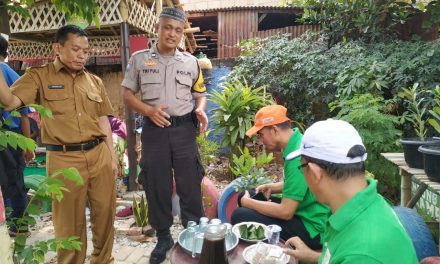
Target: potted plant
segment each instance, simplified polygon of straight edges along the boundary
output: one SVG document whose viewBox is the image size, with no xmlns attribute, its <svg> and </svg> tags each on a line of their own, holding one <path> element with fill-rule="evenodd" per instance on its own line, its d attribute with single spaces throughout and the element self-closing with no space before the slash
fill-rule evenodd
<svg viewBox="0 0 440 264">
<path fill-rule="evenodd" d="M 240 192 L 254 188 L 260 185 L 271 181 L 266 175 L 263 166 L 272 162 L 274 159 L 272 152 L 268 154 L 264 152 L 256 157 L 252 156 L 248 148 L 246 146 L 244 149 L 238 148 L 241 154 L 239 158 L 236 154 L 233 154 L 231 170 L 232 172 L 237 178 L 230 183 L 223 191 L 218 203 L 218 218 L 222 220 L 222 222 L 230 222 L 230 218 L 233 211 L 238 207 L 237 200 Z"/>
<path fill-rule="evenodd" d="M 419 151 L 423 154 L 424 166 L 425 172 L 429 179 L 433 181 L 440 182 L 440 145 L 424 145 L 419 147 Z M 429 111 L 433 118 L 430 118 L 428 121 L 430 125 L 434 128 L 439 135 L 440 135 L 440 86 L 437 86 L 434 91 L 434 99 L 435 105 L 432 110 Z"/>
<path fill-rule="evenodd" d="M 139 242 L 143 242 L 147 240 L 147 238 L 152 236 L 154 234 L 154 230 L 148 223 L 148 205 L 142 193 L 140 199 L 137 199 L 133 193 L 132 206 L 135 223 L 134 222 L 135 226 L 130 227 L 127 234 L 129 239 Z"/>
<path fill-rule="evenodd" d="M 407 109 L 402 116 L 402 121 L 406 121 L 410 122 L 417 137 L 407 138 L 402 138 L 399 143 L 403 144 L 405 161 L 409 167 L 414 168 L 423 169 L 423 155 L 418 150 L 419 147 L 423 145 L 432 145 L 439 144 L 440 141 L 432 138 L 426 138 L 427 128 L 426 124 L 427 122 L 427 108 L 429 104 L 428 100 L 429 96 L 427 91 L 424 87 L 419 87 L 419 83 L 415 83 L 411 88 L 406 88 L 397 95 L 404 100 Z"/>
</svg>

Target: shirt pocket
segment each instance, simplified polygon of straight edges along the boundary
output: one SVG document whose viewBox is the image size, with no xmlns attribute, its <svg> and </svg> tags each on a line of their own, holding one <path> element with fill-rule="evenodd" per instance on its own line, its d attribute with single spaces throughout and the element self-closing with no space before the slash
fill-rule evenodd
<svg viewBox="0 0 440 264">
<path fill-rule="evenodd" d="M 69 101 L 69 97 L 67 91 L 64 89 L 46 89 L 43 91 L 44 95 L 45 102 L 43 105 L 48 108 L 52 111 L 53 115 L 63 115 L 68 113 L 73 110 L 73 103 Z"/>
<path fill-rule="evenodd" d="M 176 98 L 181 100 L 185 100 L 187 101 L 192 99 L 191 90 L 192 84 L 192 80 L 190 76 L 181 75 L 177 75 L 176 78 Z"/>
<path fill-rule="evenodd" d="M 85 109 L 89 115 L 94 116 L 99 116 L 101 103 L 103 102 L 103 100 L 100 94 L 98 89 L 96 87 L 92 87 L 92 89 L 88 91 L 87 90 L 86 96 Z"/>
<path fill-rule="evenodd" d="M 162 89 L 162 83 L 161 76 L 153 75 L 141 75 L 141 87 L 142 99 L 148 101 L 156 100 L 160 97 Z"/>
</svg>

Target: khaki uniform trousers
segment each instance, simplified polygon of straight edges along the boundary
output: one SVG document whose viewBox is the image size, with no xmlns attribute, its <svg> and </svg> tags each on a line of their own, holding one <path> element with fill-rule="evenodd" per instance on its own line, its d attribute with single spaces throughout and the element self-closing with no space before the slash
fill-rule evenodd
<svg viewBox="0 0 440 264">
<path fill-rule="evenodd" d="M 56 238 L 66 238 L 72 236 L 79 236 L 82 243 L 81 251 L 73 250 L 60 250 L 57 252 L 59 264 L 80 264 L 84 263 L 86 256 L 87 242 L 85 208 L 87 199 L 90 205 L 90 218 L 93 237 L 92 239 L 94 249 L 91 256 L 90 263 L 102 264 L 113 263 L 112 251 L 114 238 L 115 194 L 115 183 L 114 176 L 112 172 L 110 150 L 104 142 L 89 151 L 70 151 L 66 152 L 58 151 L 47 151 L 47 171 L 49 176 L 58 169 L 63 168 L 73 167 L 77 168 L 84 181 L 84 185 L 78 185 L 69 180 L 60 178 L 71 192 L 63 192 L 64 196 L 60 203 L 53 199 L 52 210 L 52 214 Z"/>
</svg>

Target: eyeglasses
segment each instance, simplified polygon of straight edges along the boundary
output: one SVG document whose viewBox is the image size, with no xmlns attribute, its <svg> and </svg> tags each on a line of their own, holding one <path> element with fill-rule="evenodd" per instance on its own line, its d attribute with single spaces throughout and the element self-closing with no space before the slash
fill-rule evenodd
<svg viewBox="0 0 440 264">
<path fill-rule="evenodd" d="M 304 168 L 308 166 L 309 162 L 308 162 L 301 164 L 297 167 L 299 171 L 300 170 L 302 173 L 304 170 Z"/>
</svg>

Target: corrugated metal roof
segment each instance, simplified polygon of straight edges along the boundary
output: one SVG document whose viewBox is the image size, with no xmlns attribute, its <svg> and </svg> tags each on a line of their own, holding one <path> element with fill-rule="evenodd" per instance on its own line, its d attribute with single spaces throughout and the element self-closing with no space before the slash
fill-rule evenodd
<svg viewBox="0 0 440 264">
<path fill-rule="evenodd" d="M 231 11 L 252 10 L 272 10 L 287 11 L 291 11 L 302 12 L 304 8 L 300 7 L 292 7 L 272 6 L 235 6 L 233 7 L 216 8 L 212 8 L 193 10 L 186 10 L 187 13 L 192 13 L 213 12 L 218 12 Z"/>
</svg>

